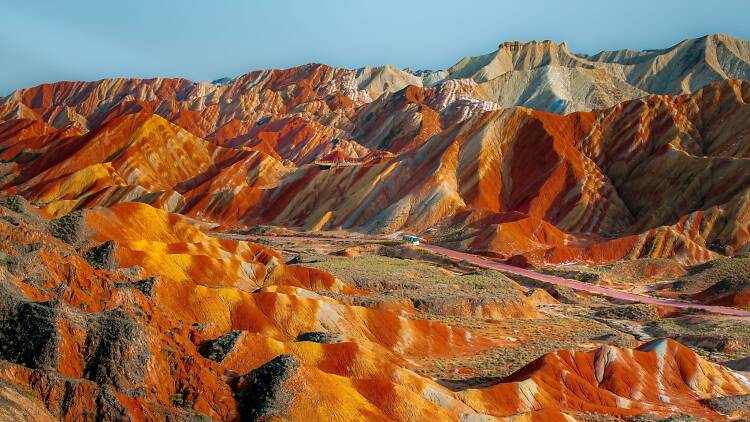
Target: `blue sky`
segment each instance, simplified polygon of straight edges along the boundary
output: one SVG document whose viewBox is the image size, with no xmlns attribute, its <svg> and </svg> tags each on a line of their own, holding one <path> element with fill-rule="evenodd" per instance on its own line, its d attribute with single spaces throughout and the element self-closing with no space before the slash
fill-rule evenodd
<svg viewBox="0 0 750 422">
<path fill-rule="evenodd" d="M 717 32 L 750 39 L 750 0 L 685 0 L 573 1 L 433 0 L 429 1 L 395 0 L 362 1 L 328 0 L 165 1 L 153 0 L 104 1 L 77 0 L 55 1 L 8 1 L 0 5 L 0 96 L 20 87 L 58 80 L 90 80 L 119 76 L 147 77 L 160 76 L 179 76 L 197 80 L 210 80 L 262 68 L 283 68 L 314 61 L 345 67 L 388 64 L 419 69 L 445 69 L 461 57 L 492 52 L 501 41 L 543 39 L 567 41 L 573 52 L 594 53 L 603 49 L 668 47 L 683 39 Z"/>
</svg>

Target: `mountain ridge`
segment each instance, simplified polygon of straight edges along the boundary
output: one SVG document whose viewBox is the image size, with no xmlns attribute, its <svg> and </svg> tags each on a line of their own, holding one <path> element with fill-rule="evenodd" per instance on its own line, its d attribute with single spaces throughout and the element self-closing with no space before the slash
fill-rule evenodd
<svg viewBox="0 0 750 422">
<path fill-rule="evenodd" d="M 287 74 L 296 70 L 322 67 L 329 71 L 346 74 L 349 92 L 362 91 L 353 100 L 369 102 L 384 94 L 398 91 L 410 84 L 429 87 L 456 79 L 471 79 L 480 84 L 493 81 L 504 75 L 506 80 L 515 72 L 527 72 L 547 66 L 558 66 L 571 69 L 601 69 L 619 84 L 625 84 L 617 91 L 623 91 L 620 97 L 593 103 L 585 101 L 556 108 L 538 104 L 534 107 L 521 99 L 513 100 L 512 105 L 530 106 L 539 110 L 563 113 L 610 107 L 624 99 L 631 99 L 648 94 L 665 94 L 674 95 L 693 91 L 712 82 L 728 78 L 750 79 L 750 42 L 722 34 L 711 34 L 700 38 L 686 39 L 668 48 L 642 51 L 628 50 L 607 50 L 591 55 L 571 53 L 566 42 L 558 43 L 550 40 L 521 42 L 515 41 L 501 43 L 496 51 L 478 56 L 467 56 L 445 70 L 423 70 L 416 73 L 392 65 L 370 66 L 352 69 L 331 67 L 317 62 L 284 69 L 253 70 L 237 77 L 216 79 L 220 83 L 194 82 L 184 78 L 152 78 L 142 79 L 124 78 L 102 79 L 88 84 L 124 81 L 148 85 L 152 81 L 157 83 L 163 80 L 173 81 L 177 85 L 187 83 L 194 86 L 199 95 L 207 95 L 215 89 L 271 74 Z M 698 58 L 689 68 L 676 72 L 674 62 Z M 6 96 L 2 101 L 18 100 L 20 93 L 30 88 L 21 88 Z M 596 85 L 596 78 L 589 78 L 587 85 Z M 39 85 L 33 88 L 42 88 L 51 84 Z M 488 100 L 498 101 L 497 97 Z M 517 89 L 517 84 L 510 84 Z"/>
</svg>

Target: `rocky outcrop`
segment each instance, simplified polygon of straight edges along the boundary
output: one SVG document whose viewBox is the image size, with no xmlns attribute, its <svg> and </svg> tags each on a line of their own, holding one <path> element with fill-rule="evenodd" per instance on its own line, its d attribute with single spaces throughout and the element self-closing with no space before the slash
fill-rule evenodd
<svg viewBox="0 0 750 422">
<path fill-rule="evenodd" d="M 293 397 L 293 390 L 286 383 L 294 374 L 302 364 L 300 360 L 290 355 L 280 355 L 264 365 L 244 375 L 237 378 L 236 396 L 239 402 L 240 412 L 249 420 L 259 420 L 263 418 L 282 417 L 288 413 Z"/>
</svg>

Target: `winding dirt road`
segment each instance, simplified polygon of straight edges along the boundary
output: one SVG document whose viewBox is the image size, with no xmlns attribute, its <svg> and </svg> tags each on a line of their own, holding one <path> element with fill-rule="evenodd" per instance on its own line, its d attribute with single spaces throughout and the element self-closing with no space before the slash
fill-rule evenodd
<svg viewBox="0 0 750 422">
<path fill-rule="evenodd" d="M 669 299 L 662 299 L 644 295 L 636 294 L 594 285 L 570 279 L 545 274 L 497 262 L 477 255 L 461 252 L 435 245 L 422 243 L 420 247 L 453 258 L 467 261 L 479 266 L 511 273 L 530 278 L 543 282 L 567 287 L 579 291 L 583 291 L 611 298 L 625 301 L 683 308 L 699 309 L 713 313 L 750 319 L 750 311 L 722 306 L 714 306 Z M 363 238 L 318 237 L 292 236 L 246 236 L 250 238 L 277 239 L 289 238 L 306 241 L 359 242 L 370 242 L 386 239 Z"/>
</svg>

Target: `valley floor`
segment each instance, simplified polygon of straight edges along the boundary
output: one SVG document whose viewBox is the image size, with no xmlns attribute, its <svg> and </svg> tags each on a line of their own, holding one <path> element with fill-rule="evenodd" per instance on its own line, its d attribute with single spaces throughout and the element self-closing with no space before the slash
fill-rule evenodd
<svg viewBox="0 0 750 422">
<path fill-rule="evenodd" d="M 292 263 L 321 269 L 374 294 L 366 296 L 352 295 L 347 299 L 354 304 L 398 311 L 409 318 L 430 319 L 465 328 L 500 341 L 501 346 L 472 356 L 428 359 L 418 362 L 422 372 L 453 388 L 491 384 L 507 376 L 542 355 L 562 349 L 593 350 L 605 344 L 629 348 L 657 337 L 670 337 L 679 339 L 710 360 L 720 363 L 750 355 L 750 311 L 722 306 L 707 306 L 695 301 L 681 300 L 663 291 L 652 294 L 627 292 L 625 284 L 609 287 L 579 280 L 585 272 L 602 272 L 601 267 L 575 266 L 576 271 L 561 273 L 569 278 L 554 276 L 562 272 L 547 268 L 534 271 L 503 264 L 492 260 L 431 245 L 412 246 L 395 239 L 382 237 L 364 237 L 346 232 L 320 233 L 293 232 L 282 230 L 284 234 L 222 234 L 218 236 L 258 242 L 279 251 Z M 524 289 L 523 294 L 509 299 L 504 283 L 511 279 Z M 485 277 L 484 283 L 477 284 L 471 277 L 479 272 Z M 623 270 L 619 275 L 623 280 L 633 276 Z M 494 311 L 488 311 L 494 301 L 498 305 Z M 660 282 L 665 286 L 674 280 Z M 522 310 L 526 306 L 537 311 Z"/>
</svg>

